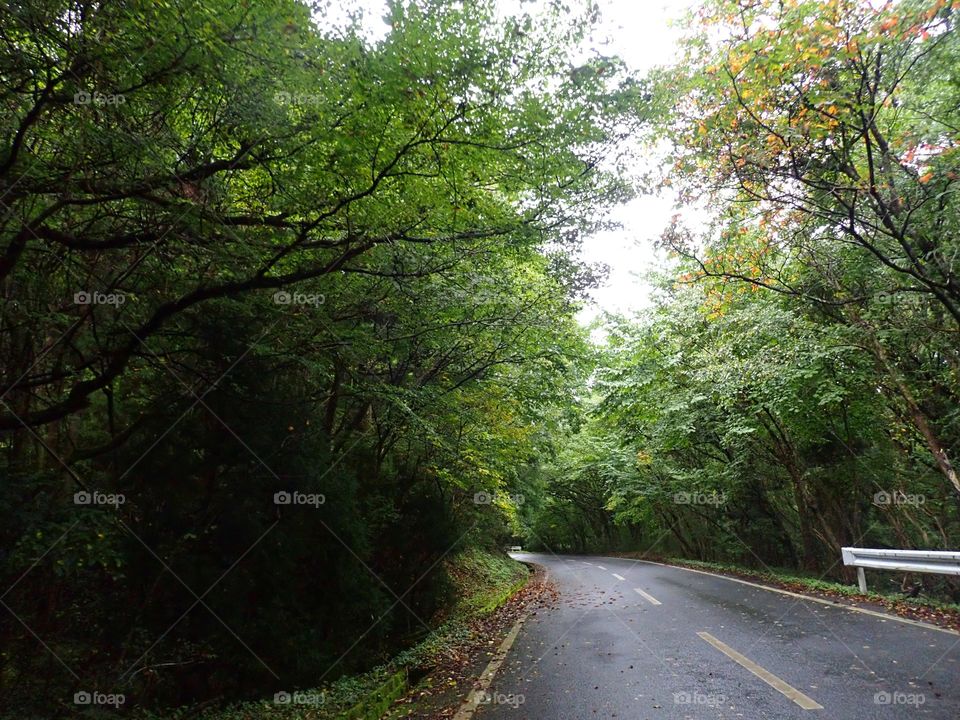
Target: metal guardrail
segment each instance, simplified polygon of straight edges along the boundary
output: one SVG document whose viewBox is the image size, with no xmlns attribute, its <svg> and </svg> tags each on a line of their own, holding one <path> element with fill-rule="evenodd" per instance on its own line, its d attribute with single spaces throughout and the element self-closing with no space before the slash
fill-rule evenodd
<svg viewBox="0 0 960 720">
<path fill-rule="evenodd" d="M 960 551 L 939 551 L 876 549 L 845 547 L 841 549 L 844 565 L 857 567 L 859 589 L 863 593 L 867 592 L 864 568 L 909 572 L 960 575 Z"/>
</svg>

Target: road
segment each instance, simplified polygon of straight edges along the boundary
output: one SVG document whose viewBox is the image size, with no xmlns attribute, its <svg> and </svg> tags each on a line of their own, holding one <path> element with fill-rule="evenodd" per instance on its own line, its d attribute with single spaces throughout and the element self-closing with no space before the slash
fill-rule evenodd
<svg viewBox="0 0 960 720">
<path fill-rule="evenodd" d="M 901 718 L 960 719 L 960 635 L 799 598 L 717 576 L 633 560 L 603 557 L 518 554 L 513 557 L 545 566 L 560 595 L 557 605 L 528 617 L 477 712 L 477 719 L 584 720 L 599 718 L 654 720 L 698 718 L 863 720 Z"/>
</svg>

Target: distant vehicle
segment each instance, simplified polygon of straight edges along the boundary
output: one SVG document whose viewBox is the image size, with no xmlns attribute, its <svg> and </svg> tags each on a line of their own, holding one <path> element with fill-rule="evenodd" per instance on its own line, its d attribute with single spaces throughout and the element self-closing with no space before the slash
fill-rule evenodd
<svg viewBox="0 0 960 720">
<path fill-rule="evenodd" d="M 520 546 L 510 546 L 508 549 L 509 552 L 520 552 L 522 551 L 522 547 Z"/>
</svg>

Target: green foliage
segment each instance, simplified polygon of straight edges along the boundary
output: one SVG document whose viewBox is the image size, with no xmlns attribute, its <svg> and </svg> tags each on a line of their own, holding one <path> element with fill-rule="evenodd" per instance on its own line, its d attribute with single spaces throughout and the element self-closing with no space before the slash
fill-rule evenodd
<svg viewBox="0 0 960 720">
<path fill-rule="evenodd" d="M 653 309 L 633 319 L 615 319 L 592 386 L 596 399 L 587 410 L 587 430 L 567 433 L 552 496 L 533 527 L 558 546 L 579 550 L 623 546 L 705 560 L 797 569 L 838 577 L 850 571 L 837 566 L 842 545 L 954 548 L 960 535 L 960 481 L 955 464 L 960 438 L 957 389 L 960 385 L 957 184 L 959 180 L 957 2 L 922 0 L 876 4 L 842 0 L 786 1 L 708 0 L 692 10 L 682 55 L 676 65 L 653 72 L 654 97 L 665 119 L 646 135 L 652 151 L 665 148 L 669 158 L 661 183 L 677 191 L 679 211 L 662 238 L 674 264 L 660 280 Z M 561 503 L 568 486 L 592 496 L 589 503 Z M 691 204 L 705 209 L 708 222 L 689 221 L 682 209 Z M 957 584 L 928 582 L 938 593 L 957 596 Z"/>
<path fill-rule="evenodd" d="M 499 552 L 472 548 L 456 554 L 443 561 L 443 572 L 448 578 L 454 593 L 460 600 L 423 640 L 392 657 L 386 662 L 364 673 L 347 676 L 301 692 L 322 699 L 320 705 L 277 704 L 265 701 L 247 702 L 201 713 L 201 720 L 231 720 L 251 717 L 282 720 L 303 717 L 315 718 L 341 718 L 345 714 L 374 712 L 383 697 L 389 697 L 405 685 L 410 670 L 429 669 L 442 660 L 442 656 L 470 638 L 472 621 L 491 613 L 505 603 L 530 578 L 526 567 Z M 175 711 L 162 717 L 177 717 L 179 711 Z M 145 719 L 155 717 L 150 713 L 141 713 Z"/>
<path fill-rule="evenodd" d="M 441 570 L 443 558 L 463 548 L 501 544 L 519 531 L 524 479 L 553 446 L 552 429 L 580 376 L 586 341 L 573 316 L 602 271 L 576 260 L 583 237 L 605 224 L 605 211 L 632 193 L 620 140 L 644 121 L 644 92 L 615 59 L 588 58 L 571 70 L 571 58 L 596 17 L 590 6 L 579 17 L 555 7 L 504 18 L 488 0 L 462 5 L 426 0 L 390 3 L 385 37 L 374 42 L 355 21 L 334 28 L 323 5 L 292 0 L 98 3 L 48 0 L 9 6 L 0 43 L 0 191 L 5 209 L 0 224 L 0 459 L 5 480 L 0 493 L 0 573 L 13 614 L 0 616 L 0 692 L 16 712 L 75 713 L 73 691 L 96 688 L 125 693 L 129 710 L 261 697 L 368 669 L 422 638 L 457 593 Z M 124 497 L 124 503 L 77 505 L 71 500 L 80 491 Z M 278 492 L 306 502 L 275 503 Z"/>
</svg>

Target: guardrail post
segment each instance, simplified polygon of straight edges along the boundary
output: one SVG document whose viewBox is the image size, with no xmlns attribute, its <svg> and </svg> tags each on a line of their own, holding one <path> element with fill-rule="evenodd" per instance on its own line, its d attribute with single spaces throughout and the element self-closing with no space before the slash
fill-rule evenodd
<svg viewBox="0 0 960 720">
<path fill-rule="evenodd" d="M 864 568 L 909 573 L 930 573 L 960 576 L 960 551 L 901 550 L 897 549 L 878 549 L 845 547 L 841 549 L 844 566 L 857 566 L 858 583 L 860 592 L 865 594 L 867 590 Z"/>
</svg>

